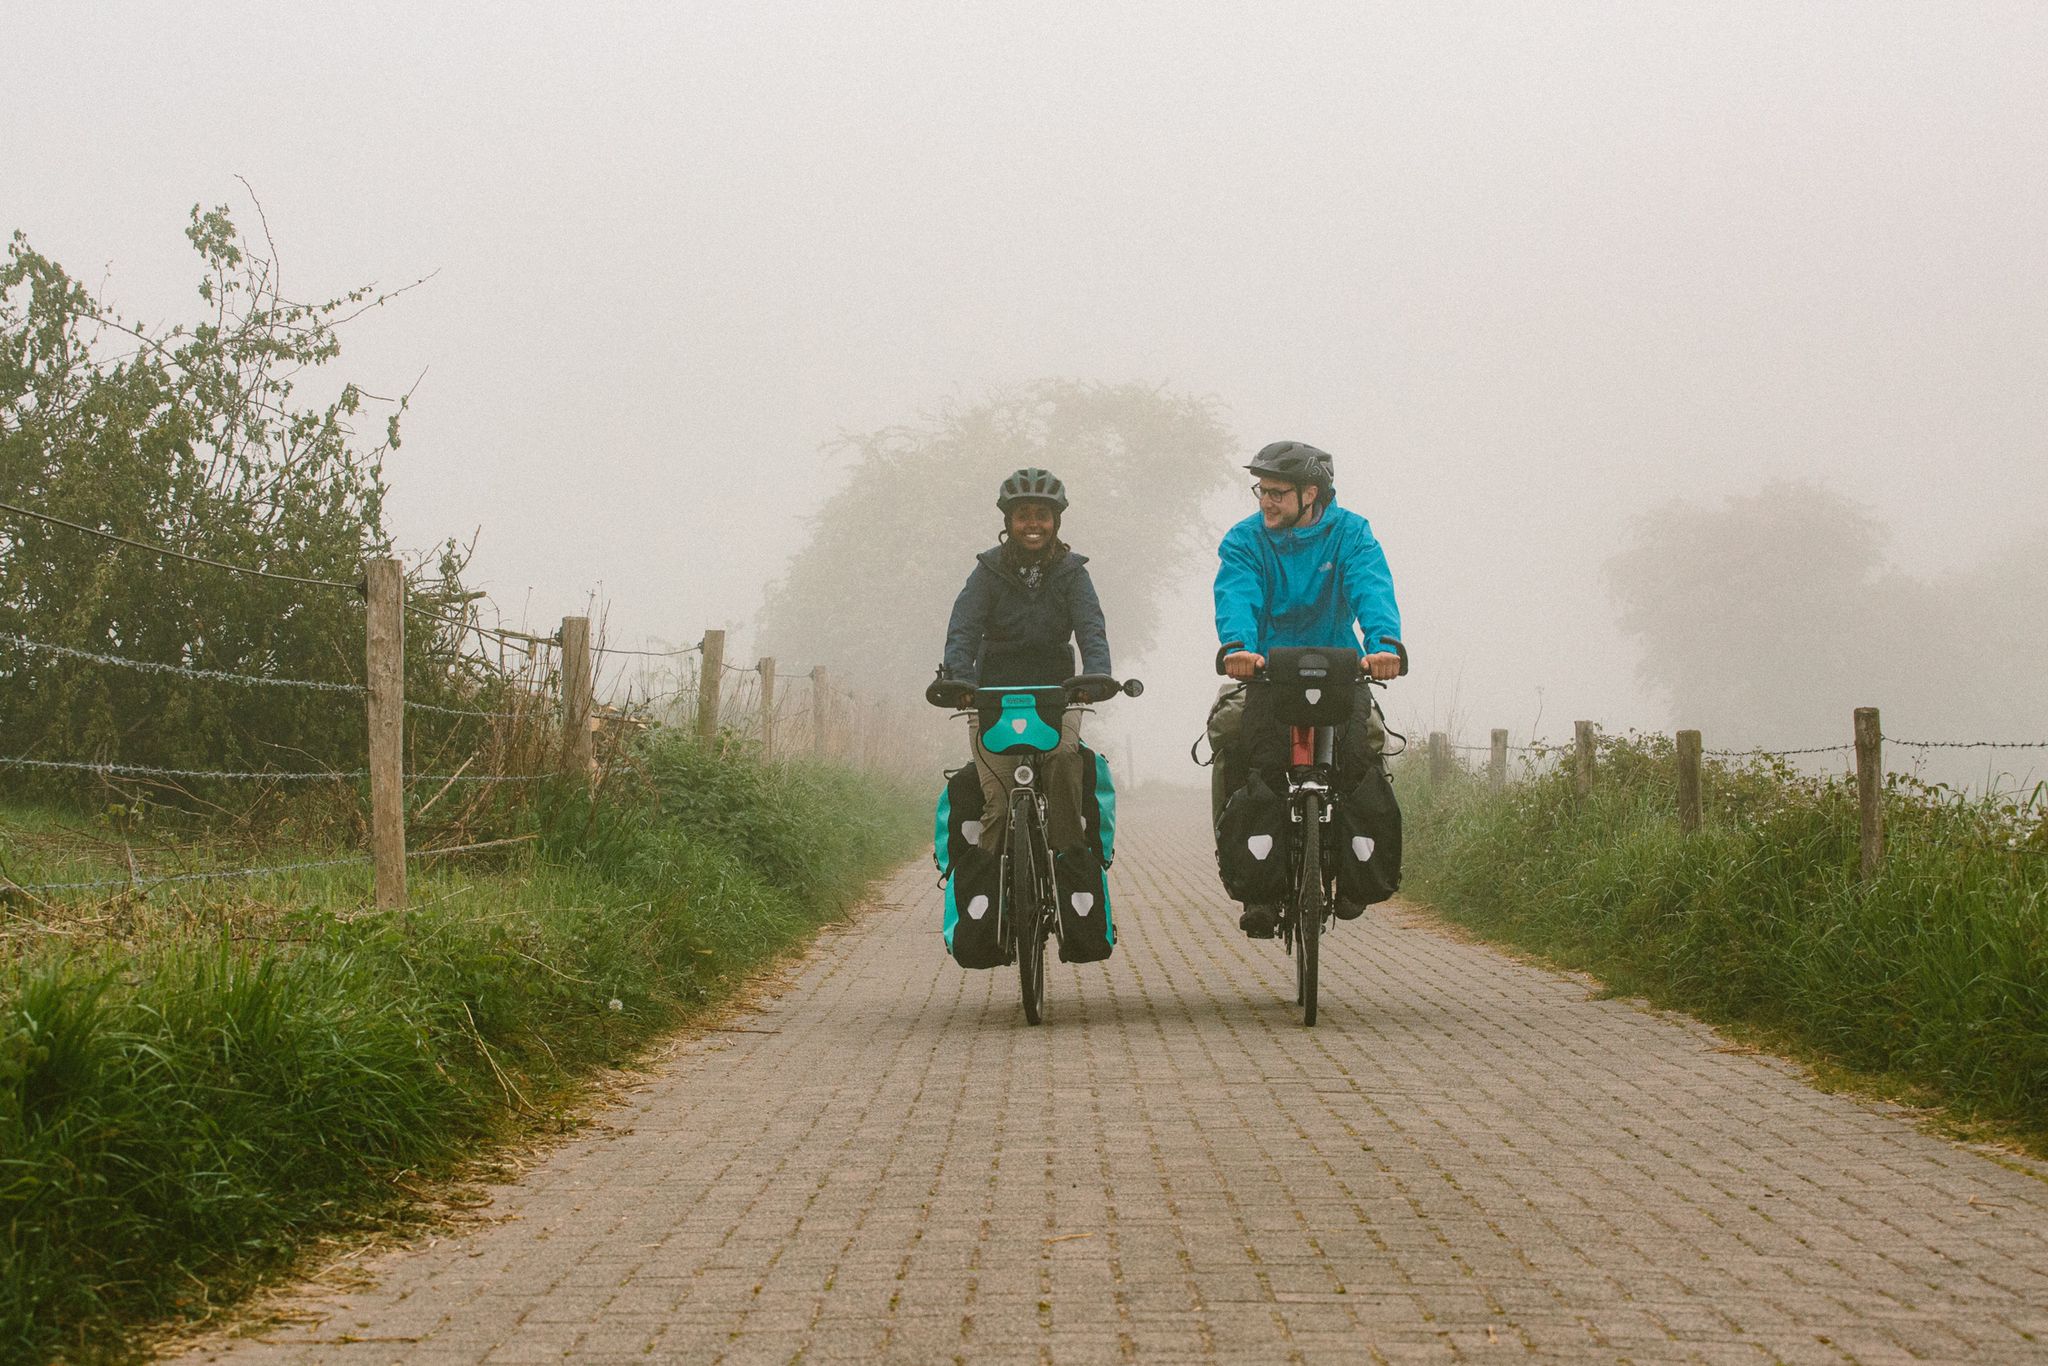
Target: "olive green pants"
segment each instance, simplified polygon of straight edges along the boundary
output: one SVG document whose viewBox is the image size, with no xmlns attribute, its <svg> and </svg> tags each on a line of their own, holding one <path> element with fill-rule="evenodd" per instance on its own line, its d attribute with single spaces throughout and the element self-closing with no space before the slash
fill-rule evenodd
<svg viewBox="0 0 2048 1366">
<path fill-rule="evenodd" d="M 1068 709 L 1062 718 L 1060 743 L 1052 753 L 1015 752 L 996 755 L 979 744 L 979 717 L 969 717 L 970 745 L 984 796 L 984 818 L 978 847 L 987 853 L 1001 854 L 1007 835 L 1009 793 L 1014 786 L 1013 774 L 1019 765 L 1028 761 L 1040 773 L 1035 785 L 1047 796 L 1047 843 L 1055 851 L 1079 847 L 1086 841 L 1082 815 L 1084 773 L 1080 750 L 1080 710 Z"/>
</svg>

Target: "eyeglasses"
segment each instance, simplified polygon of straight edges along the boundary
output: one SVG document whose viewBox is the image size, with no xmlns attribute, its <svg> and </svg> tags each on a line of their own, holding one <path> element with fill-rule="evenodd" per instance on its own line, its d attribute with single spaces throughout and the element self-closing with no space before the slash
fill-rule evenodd
<svg viewBox="0 0 2048 1366">
<path fill-rule="evenodd" d="M 1257 499 L 1263 502 L 1280 502 L 1287 494 L 1299 492 L 1294 485 L 1274 487 L 1255 482 L 1251 487 Z"/>
</svg>

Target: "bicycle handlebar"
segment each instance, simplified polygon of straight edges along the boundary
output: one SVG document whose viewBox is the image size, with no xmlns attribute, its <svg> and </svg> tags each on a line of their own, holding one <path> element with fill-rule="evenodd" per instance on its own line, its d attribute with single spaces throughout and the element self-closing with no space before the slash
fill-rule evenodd
<svg viewBox="0 0 2048 1366">
<path fill-rule="evenodd" d="M 1223 642 L 1215 656 L 1215 672 L 1219 675 L 1226 675 L 1225 660 L 1230 654 L 1245 651 L 1244 641 Z M 1399 657 L 1400 665 L 1397 676 L 1405 676 L 1409 671 L 1409 657 L 1404 642 L 1390 636 L 1382 636 L 1379 643 L 1392 646 Z M 1264 671 L 1262 666 L 1255 674 L 1255 678 L 1263 676 Z"/>
<path fill-rule="evenodd" d="M 1134 678 L 1120 681 L 1107 674 L 1085 674 L 1075 676 L 1058 685 L 1066 691 L 1069 705 L 1073 705 L 1083 692 L 1099 692 L 1107 696 L 1119 693 L 1132 697 L 1140 696 L 1145 689 L 1142 681 Z M 925 700 L 936 708 L 962 709 L 974 705 L 979 691 L 975 686 L 942 675 L 928 685 L 925 691 Z"/>
</svg>

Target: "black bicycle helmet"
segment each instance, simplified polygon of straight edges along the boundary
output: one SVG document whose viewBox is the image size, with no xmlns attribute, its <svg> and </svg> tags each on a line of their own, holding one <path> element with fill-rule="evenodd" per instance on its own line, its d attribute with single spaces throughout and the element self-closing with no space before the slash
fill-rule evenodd
<svg viewBox="0 0 2048 1366">
<path fill-rule="evenodd" d="M 1305 443 L 1294 441 L 1278 441 L 1265 446 L 1245 468 L 1256 475 L 1266 476 L 1297 485 L 1315 485 L 1328 494 L 1334 487 L 1334 460 L 1328 453 Z"/>
<path fill-rule="evenodd" d="M 1016 471 L 1003 481 L 1000 487 L 996 504 L 1006 517 L 1014 504 L 1027 501 L 1040 501 L 1052 504 L 1056 511 L 1063 513 L 1069 507 L 1064 484 L 1047 470 L 1037 467 L 1028 467 Z"/>
</svg>

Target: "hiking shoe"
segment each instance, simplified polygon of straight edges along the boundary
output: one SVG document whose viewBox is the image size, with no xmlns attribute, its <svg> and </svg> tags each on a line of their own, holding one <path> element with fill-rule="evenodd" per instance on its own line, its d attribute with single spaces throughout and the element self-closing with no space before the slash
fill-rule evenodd
<svg viewBox="0 0 2048 1366">
<path fill-rule="evenodd" d="M 1240 929 L 1253 939 L 1270 939 L 1275 936 L 1277 925 L 1277 909 L 1270 904 L 1248 905 L 1239 919 Z"/>
<path fill-rule="evenodd" d="M 1335 915 L 1340 920 L 1354 920 L 1363 914 L 1365 909 L 1364 905 L 1339 898 L 1335 906 Z"/>
</svg>

